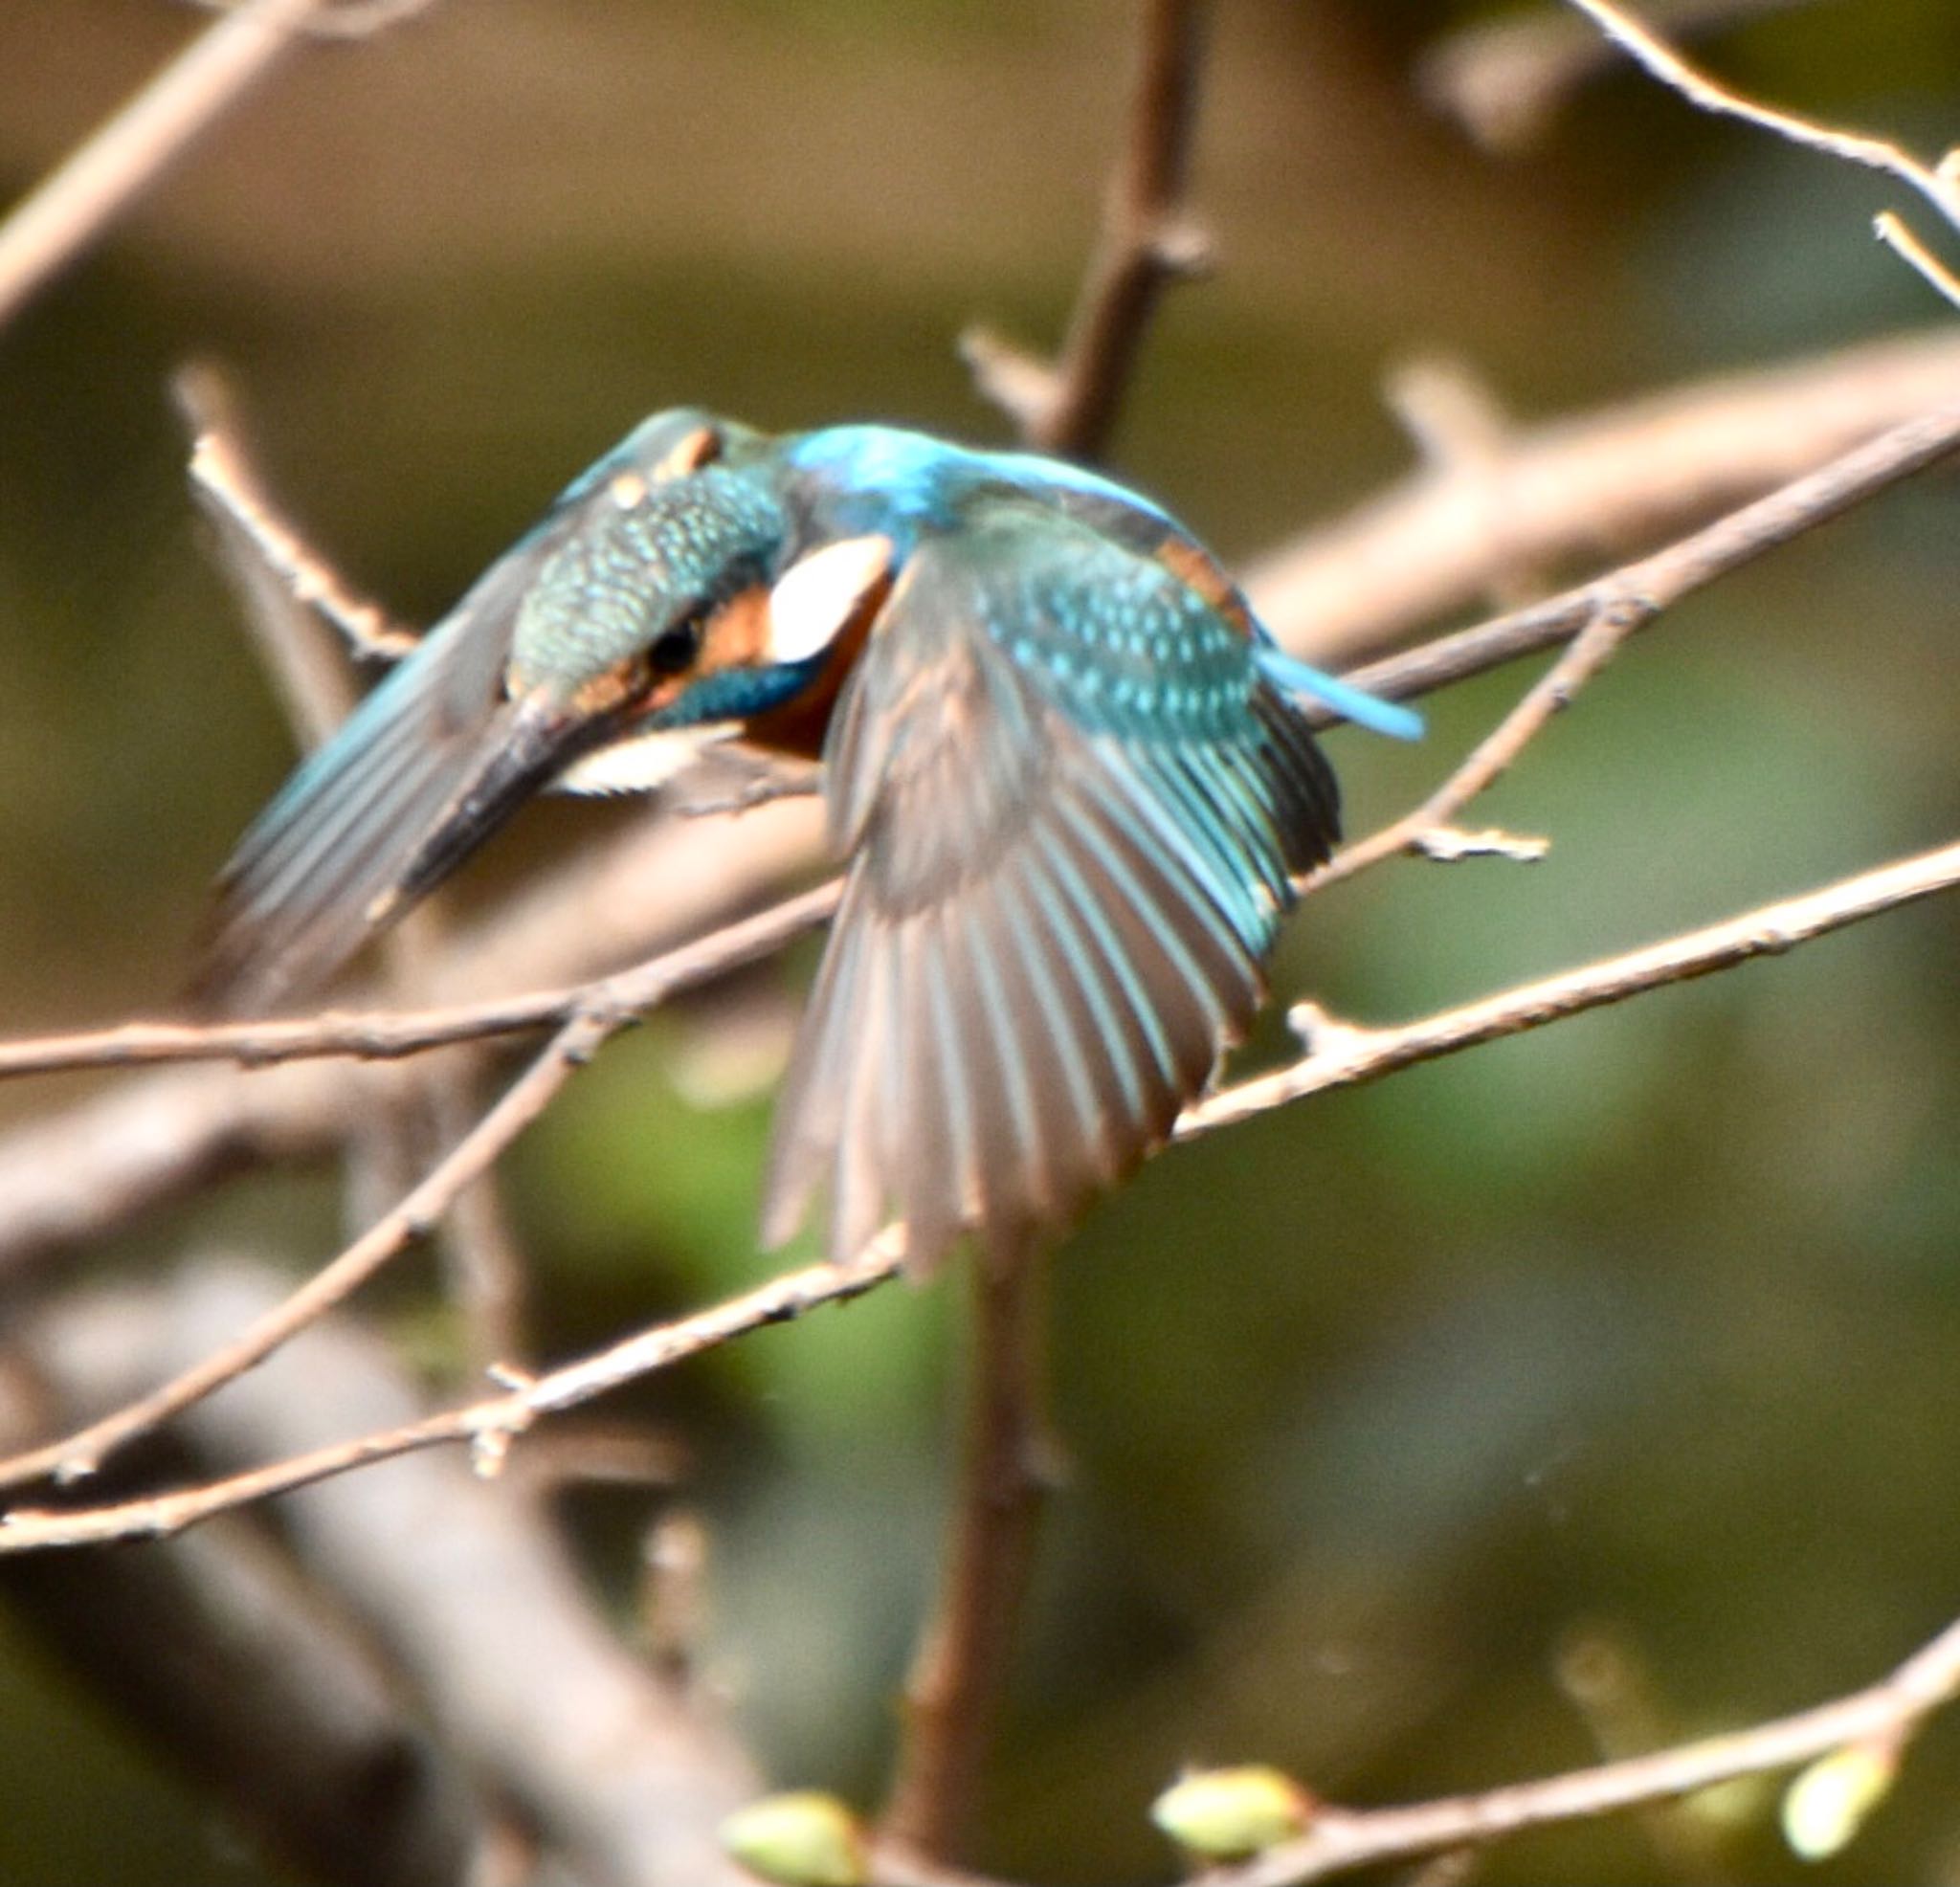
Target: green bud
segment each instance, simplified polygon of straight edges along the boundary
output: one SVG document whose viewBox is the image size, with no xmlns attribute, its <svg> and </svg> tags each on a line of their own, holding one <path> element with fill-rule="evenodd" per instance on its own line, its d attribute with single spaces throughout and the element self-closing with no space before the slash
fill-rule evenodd
<svg viewBox="0 0 1960 1887">
<path fill-rule="evenodd" d="M 1246 1766 L 1190 1773 L 1156 1798 L 1149 1813 L 1157 1826 L 1187 1851 L 1210 1860 L 1245 1858 L 1302 1834 L 1313 1817 L 1315 1805 L 1307 1791 L 1286 1775 L 1267 1765 Z"/>
<path fill-rule="evenodd" d="M 1819 1861 L 1835 1855 L 1853 1840 L 1871 1812 L 1888 1794 L 1899 1769 L 1900 1750 L 1895 1741 L 1884 1739 L 1850 1743 L 1808 1765 L 1785 1792 L 1781 1812 L 1782 1831 L 1791 1849 L 1803 1860 Z"/>
<path fill-rule="evenodd" d="M 724 1850 L 749 1872 L 781 1887 L 865 1887 L 870 1877 L 866 1840 L 857 1817 L 836 1798 L 821 1791 L 808 1790 L 782 1793 L 763 1798 L 732 1813 L 722 1824 L 718 1835 Z"/>
</svg>

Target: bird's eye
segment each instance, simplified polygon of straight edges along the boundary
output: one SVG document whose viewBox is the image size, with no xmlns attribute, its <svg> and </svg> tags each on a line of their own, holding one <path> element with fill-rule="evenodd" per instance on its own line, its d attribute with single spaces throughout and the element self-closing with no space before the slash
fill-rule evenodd
<svg viewBox="0 0 1960 1887">
<path fill-rule="evenodd" d="M 647 666 L 655 677 L 670 677 L 683 673 L 693 665 L 700 652 L 703 628 L 699 619 L 690 619 L 668 628 L 653 642 L 646 654 Z"/>
</svg>

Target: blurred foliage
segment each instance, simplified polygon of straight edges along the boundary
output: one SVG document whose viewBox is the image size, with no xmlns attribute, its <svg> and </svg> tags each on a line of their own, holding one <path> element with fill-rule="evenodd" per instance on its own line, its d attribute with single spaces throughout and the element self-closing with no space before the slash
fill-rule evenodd
<svg viewBox="0 0 1960 1887">
<path fill-rule="evenodd" d="M 1060 1419 L 1072 1456 L 995 1794 L 991 1866 L 1053 1882 L 1168 1876 L 1146 1806 L 1184 1761 L 1264 1761 L 1356 1801 L 1446 1791 L 1585 1760 L 1596 1735 L 1557 1683 L 1559 1648 L 1595 1628 L 1628 1649 L 1665 1736 L 1787 1709 L 1876 1674 L 1952 1612 L 1960 1587 L 1959 983 L 1951 903 L 1903 913 L 1797 954 L 1265 1120 L 1157 1163 L 1074 1237 L 1057 1268 Z M 1067 311 L 1116 120 L 1125 8 L 993 0 L 478 0 L 289 67 L 197 151 L 112 242 L 0 336 L 0 950 L 9 1031 L 132 1013 L 169 998 L 211 871 L 286 763 L 286 740 L 192 533 L 163 383 L 190 355 L 232 366 L 282 492 L 353 570 L 406 612 L 434 613 L 574 469 L 649 408 L 695 399 L 783 427 L 867 413 L 995 437 L 950 348 L 976 316 L 1044 342 Z M 1119 465 L 1239 555 L 1368 493 L 1408 457 L 1376 395 L 1383 371 L 1420 349 L 1464 357 L 1528 417 L 1936 315 L 1866 232 L 1878 186 L 1610 78 L 1536 152 L 1498 164 L 1473 153 L 1410 97 L 1410 60 L 1476 7 L 1357 0 L 1225 0 L 1196 174 L 1223 270 L 1169 307 L 1127 414 Z M 1286 941 L 1277 985 L 1363 1018 L 1410 1014 L 1805 886 L 1954 832 L 1951 481 L 1899 494 L 1683 608 L 1620 660 L 1488 803 L 1488 817 L 1556 839 L 1543 866 L 1391 867 L 1319 902 Z M 649 1388 L 637 1405 L 693 1438 L 716 1548 L 716 1660 L 777 1780 L 876 1796 L 901 1670 L 936 1546 L 957 1293 L 941 1282 L 771 1331 Z M 750 1219 L 768 1083 L 683 1078 L 726 1012 L 781 1016 L 787 967 L 609 1049 L 509 1166 L 552 1346 L 588 1341 L 762 1276 Z M 260 1877 L 21 1644 L 0 1640 L 0 1879 Z M 1848 1855 L 1806 1869 L 1779 1846 L 1768 1792 L 1737 1829 L 1703 1822 L 1699 1863 L 1637 1820 L 1533 1837 L 1489 1858 L 1489 1882 L 1960 1878 L 1955 1731 L 1931 1732 Z M 1862 0 L 1779 16 L 1720 43 L 1721 66 L 1773 98 L 1938 144 L 1960 134 L 1960 26 L 1941 0 Z M 162 0 L 15 0 L 0 12 L 0 171 L 17 193 L 194 27 Z M 1439 702 L 1422 749 L 1335 736 L 1356 829 L 1406 803 L 1511 697 L 1503 676 Z M 234 1233 L 333 1235 L 317 1178 L 214 1202 Z M 210 1228 L 187 1219 L 128 1244 L 156 1264 Z M 0 1119 L 49 1103 L 15 1086 Z"/>
</svg>

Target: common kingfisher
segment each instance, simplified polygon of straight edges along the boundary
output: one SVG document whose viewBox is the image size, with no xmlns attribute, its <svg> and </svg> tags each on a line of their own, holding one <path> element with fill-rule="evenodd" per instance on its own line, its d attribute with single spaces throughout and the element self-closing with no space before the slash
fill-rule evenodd
<svg viewBox="0 0 1960 1887">
<path fill-rule="evenodd" d="M 761 1222 L 770 1246 L 793 1233 L 818 1189 L 829 1193 L 829 1250 L 841 1258 L 898 1217 L 914 1266 L 928 1266 L 969 1231 L 1005 1254 L 1126 1175 L 1167 1134 L 1264 998 L 1263 969 L 1298 876 L 1326 858 L 1338 833 L 1337 785 L 1295 697 L 1389 732 L 1408 733 L 1415 717 L 1283 656 L 1214 558 L 1161 507 L 1105 477 L 1041 455 L 971 450 L 878 424 L 774 436 L 689 408 L 653 416 L 571 484 L 299 770 L 246 834 L 223 877 L 204 984 L 255 1008 L 319 982 L 440 882 L 534 791 L 650 789 L 717 741 L 819 762 L 829 840 L 847 879 L 777 1107 Z"/>
</svg>

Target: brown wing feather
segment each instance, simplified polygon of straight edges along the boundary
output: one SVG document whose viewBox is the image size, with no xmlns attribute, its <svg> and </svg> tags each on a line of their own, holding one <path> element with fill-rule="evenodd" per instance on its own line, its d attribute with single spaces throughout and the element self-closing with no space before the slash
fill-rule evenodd
<svg viewBox="0 0 1960 1887">
<path fill-rule="evenodd" d="M 1158 1145 L 1263 998 L 1261 961 L 1291 869 L 1325 854 L 1332 828 L 1331 782 L 1303 727 L 1276 696 L 1245 714 L 1243 749 L 1083 730 L 988 628 L 999 600 L 996 576 L 953 539 L 920 549 L 902 576 L 838 710 L 824 763 L 833 841 L 851 859 L 847 885 L 781 1099 L 765 1198 L 764 1237 L 773 1244 L 792 1232 L 817 1190 L 830 1192 L 829 1250 L 847 1256 L 894 1216 L 905 1220 L 912 1261 L 929 1265 L 965 1232 L 979 1229 L 997 1252 L 1015 1250 L 1033 1229 L 1064 1221 Z"/>
</svg>

